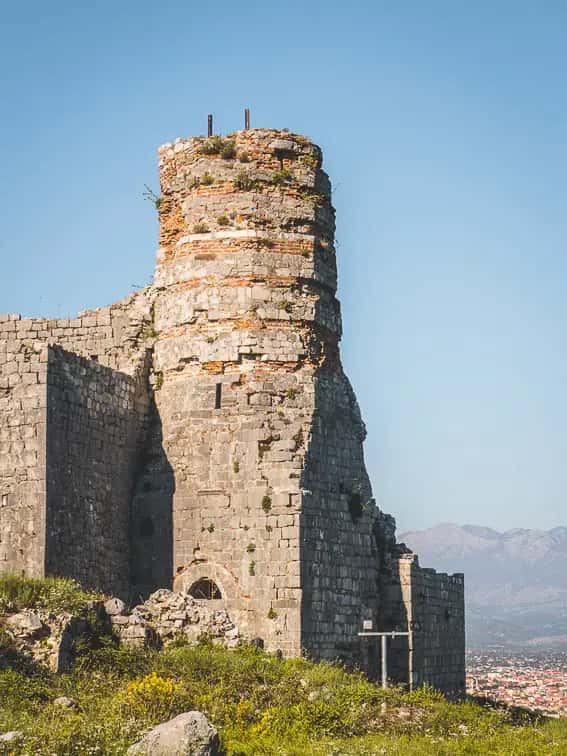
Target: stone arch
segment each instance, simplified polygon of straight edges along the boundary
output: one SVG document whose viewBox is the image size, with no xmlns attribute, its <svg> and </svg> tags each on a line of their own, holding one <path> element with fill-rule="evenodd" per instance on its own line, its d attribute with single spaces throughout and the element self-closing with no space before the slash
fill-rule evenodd
<svg viewBox="0 0 567 756">
<path fill-rule="evenodd" d="M 200 578 L 191 585 L 188 590 L 189 595 L 196 599 L 213 600 L 218 600 L 222 599 L 222 595 L 218 586 L 214 581 L 207 577 Z"/>
<path fill-rule="evenodd" d="M 221 595 L 223 603 L 229 603 L 235 601 L 240 595 L 236 579 L 227 569 L 217 563 L 205 560 L 198 563 L 185 566 L 178 572 L 174 579 L 173 586 L 173 591 L 183 592 L 187 592 L 196 584 L 200 581 L 207 580 L 215 584 Z"/>
</svg>

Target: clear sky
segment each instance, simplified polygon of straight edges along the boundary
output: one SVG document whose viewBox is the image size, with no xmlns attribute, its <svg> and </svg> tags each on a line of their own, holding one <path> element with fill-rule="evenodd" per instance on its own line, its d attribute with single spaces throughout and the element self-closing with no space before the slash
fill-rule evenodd
<svg viewBox="0 0 567 756">
<path fill-rule="evenodd" d="M 237 2 L 188 2 L 129 0 L 3 2 L 0 20 L 0 311 L 64 316 L 116 300 L 151 278 L 157 239 L 155 210 L 141 198 L 145 182 L 157 189 L 156 149 L 160 143 L 206 131 L 206 113 L 213 112 L 219 133 L 241 128 L 243 107 L 252 108 L 252 126 L 288 128 L 308 135 L 325 149 L 325 167 L 333 178 L 344 325 L 343 357 L 367 423 L 366 457 L 378 504 L 396 517 L 402 530 L 449 520 L 504 528 L 567 525 L 567 346 L 566 342 L 567 4 L 561 0 L 440 0 Z"/>
</svg>

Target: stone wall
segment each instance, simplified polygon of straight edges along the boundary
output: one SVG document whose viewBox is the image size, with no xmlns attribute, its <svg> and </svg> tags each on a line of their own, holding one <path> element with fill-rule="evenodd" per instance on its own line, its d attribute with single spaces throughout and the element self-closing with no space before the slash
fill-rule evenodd
<svg viewBox="0 0 567 756">
<path fill-rule="evenodd" d="M 146 385 L 148 372 L 142 368 L 136 376 L 129 376 L 55 346 L 48 349 L 47 392 L 46 518 L 46 573 L 74 577 L 85 586 L 125 597 L 129 594 L 129 529 L 130 503 L 144 445 L 149 401 Z"/>
<path fill-rule="evenodd" d="M 411 639 L 399 638 L 389 641 L 389 672 L 392 679 L 402 683 L 410 683 L 415 688 L 427 682 L 442 691 L 456 695 L 465 695 L 465 638 L 464 579 L 461 573 L 450 575 L 420 566 L 417 555 L 409 552 L 401 555 L 397 562 L 397 570 L 392 571 L 388 585 L 384 586 L 385 601 L 381 627 L 386 630 L 412 631 Z"/>
<path fill-rule="evenodd" d="M 376 616 L 378 605 L 377 583 L 387 546 L 393 539 L 393 522 L 374 506 L 361 448 L 365 433 L 354 395 L 341 367 L 338 348 L 341 331 L 340 308 L 335 296 L 334 211 L 330 202 L 330 182 L 321 167 L 321 150 L 303 136 L 267 130 L 252 130 L 233 134 L 231 155 L 211 154 L 204 139 L 180 140 L 161 149 L 160 245 L 156 275 L 155 326 L 157 334 L 153 367 L 161 382 L 155 399 L 161 421 L 162 442 L 175 482 L 172 504 L 175 585 L 187 588 L 205 576 L 217 583 L 233 618 L 245 633 L 262 636 L 268 646 L 294 655 L 304 649 L 319 656 L 356 658 L 361 617 Z"/>
<path fill-rule="evenodd" d="M 28 574 L 44 575 L 46 567 L 46 464 L 48 346 L 58 344 L 69 351 L 87 358 L 93 365 L 97 363 L 133 376 L 147 369 L 149 352 L 153 343 L 152 306 L 153 290 L 131 295 L 112 306 L 82 313 L 74 319 L 25 318 L 19 315 L 0 315 L 0 571 L 24 571 Z M 92 399 L 85 372 L 84 391 Z M 55 506 L 55 495 L 52 487 L 51 496 Z"/>
<path fill-rule="evenodd" d="M 40 344 L 30 339 L 28 331 L 15 316 L 0 316 L 0 571 L 14 571 L 39 576 L 44 572 L 45 455 L 47 355 Z"/>
</svg>

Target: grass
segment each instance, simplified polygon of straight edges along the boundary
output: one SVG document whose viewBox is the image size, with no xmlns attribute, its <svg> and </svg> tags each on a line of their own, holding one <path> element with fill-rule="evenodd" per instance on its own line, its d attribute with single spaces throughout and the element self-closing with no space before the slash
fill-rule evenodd
<svg viewBox="0 0 567 756">
<path fill-rule="evenodd" d="M 283 660 L 247 646 L 230 652 L 207 643 L 193 647 L 173 645 L 159 652 L 104 647 L 80 657 L 74 672 L 60 676 L 40 669 L 7 669 L 0 672 L 0 731 L 22 730 L 25 738 L 10 750 L 14 754 L 122 754 L 147 728 L 192 708 L 200 710 L 219 728 L 227 754 L 234 756 L 265 754 L 329 756 L 343 754 L 398 754 L 405 756 L 491 754 L 522 756 L 567 753 L 567 720 L 557 720 L 530 724 L 527 719 L 516 723 L 505 710 L 484 708 L 472 702 L 453 704 L 431 690 L 422 690 L 409 694 L 395 688 L 384 692 L 361 676 L 327 663 L 316 664 L 302 659 Z M 57 709 L 52 701 L 63 694 L 77 701 L 78 711 Z"/>
<path fill-rule="evenodd" d="M 71 613 L 79 613 L 86 610 L 91 601 L 102 598 L 100 595 L 84 591 L 78 583 L 69 579 L 51 577 L 45 578 L 31 578 L 12 573 L 2 573 L 0 577 L 0 613 L 20 611 L 24 609 L 43 609 L 56 613 L 65 611 Z"/>
<path fill-rule="evenodd" d="M 450 704 L 443 696 L 427 688 L 408 693 L 398 688 L 380 689 L 359 674 L 329 663 L 316 663 L 303 659 L 284 659 L 244 646 L 231 652 L 206 642 L 191 648 L 178 640 L 160 651 L 122 648 L 109 636 L 100 636 L 98 643 L 79 647 L 75 667 L 70 673 L 58 675 L 15 656 L 2 659 L 3 637 L 0 633 L 0 731 L 21 730 L 24 738 L 16 744 L 0 745 L 0 754 L 48 756 L 121 755 L 149 728 L 191 708 L 202 711 L 219 730 L 227 756 L 251 756 L 277 754 L 284 756 L 336 756 L 384 754 L 391 756 L 464 756 L 493 754 L 500 756 L 546 756 L 567 754 L 567 720 L 538 720 L 500 708 L 483 706 L 471 701 Z M 4 575 L 0 580 L 0 597 L 13 610 L 30 606 L 73 609 L 86 606 L 92 597 L 71 581 L 53 579 L 39 580 Z M 77 710 L 56 707 L 53 700 L 64 695 L 77 702 Z M 277 619 L 277 612 L 271 609 L 267 617 Z"/>
<path fill-rule="evenodd" d="M 505 711 L 486 709 L 472 703 L 452 704 L 430 690 L 407 694 L 395 689 L 384 692 L 361 677 L 329 664 L 316 664 L 303 660 L 284 660 L 247 647 L 230 652 L 207 644 L 194 647 L 170 647 L 160 652 L 102 648 L 80 659 L 74 673 L 58 676 L 39 669 L 23 671 L 10 669 L 0 672 L 0 730 L 20 729 L 25 733 L 23 743 L 11 748 L 11 753 L 58 754 L 122 754 L 145 729 L 191 708 L 202 710 L 220 730 L 228 754 L 246 756 L 256 754 L 408 754 L 513 754 L 518 755 L 567 753 L 567 722 L 553 721 L 531 726 L 527 721 L 516 725 Z M 57 710 L 52 701 L 59 695 L 68 695 L 78 703 L 78 711 Z"/>
</svg>

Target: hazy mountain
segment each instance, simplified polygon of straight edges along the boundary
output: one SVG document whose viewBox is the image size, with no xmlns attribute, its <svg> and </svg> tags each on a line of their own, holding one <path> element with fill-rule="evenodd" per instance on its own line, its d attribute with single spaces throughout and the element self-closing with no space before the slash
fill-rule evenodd
<svg viewBox="0 0 567 756">
<path fill-rule="evenodd" d="M 507 644 L 567 648 L 567 527 L 558 527 L 547 531 L 523 529 L 516 529 L 500 532 L 484 527 L 444 523 L 430 529 L 403 533 L 398 538 L 419 554 L 420 564 L 448 572 L 464 572 L 468 620 L 467 634 L 469 646 L 476 647 Z"/>
</svg>

